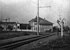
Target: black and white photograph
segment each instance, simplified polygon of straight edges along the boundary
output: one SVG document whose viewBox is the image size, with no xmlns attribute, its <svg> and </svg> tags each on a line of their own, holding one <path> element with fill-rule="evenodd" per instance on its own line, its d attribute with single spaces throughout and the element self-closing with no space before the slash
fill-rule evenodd
<svg viewBox="0 0 70 50">
<path fill-rule="evenodd" d="M 0 0 L 0 50 L 70 50 L 70 0 Z"/>
</svg>

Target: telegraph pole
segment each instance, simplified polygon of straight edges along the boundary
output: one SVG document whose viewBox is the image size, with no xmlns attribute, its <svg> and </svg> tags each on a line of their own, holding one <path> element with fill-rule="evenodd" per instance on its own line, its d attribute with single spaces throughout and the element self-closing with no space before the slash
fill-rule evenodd
<svg viewBox="0 0 70 50">
<path fill-rule="evenodd" d="M 37 35 L 39 35 L 39 0 L 37 0 Z"/>
<path fill-rule="evenodd" d="M 39 8 L 43 8 L 52 7 L 50 6 L 39 6 L 39 0 L 37 0 L 37 35 L 39 35 Z"/>
<path fill-rule="evenodd" d="M 1 11 L 1 19 L 0 19 L 2 23 L 2 9 Z"/>
</svg>

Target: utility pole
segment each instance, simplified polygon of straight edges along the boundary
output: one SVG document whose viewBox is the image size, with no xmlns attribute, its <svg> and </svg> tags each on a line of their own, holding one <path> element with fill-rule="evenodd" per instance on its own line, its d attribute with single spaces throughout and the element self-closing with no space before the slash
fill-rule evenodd
<svg viewBox="0 0 70 50">
<path fill-rule="evenodd" d="M 37 0 L 37 35 L 39 35 L 39 0 Z"/>
<path fill-rule="evenodd" d="M 2 14 L 1 17 L 0 22 L 2 22 Z"/>
<path fill-rule="evenodd" d="M 37 0 L 37 35 L 39 35 L 39 8 L 43 8 L 52 7 L 50 6 L 39 6 L 39 0 Z"/>
<path fill-rule="evenodd" d="M 6 19 L 2 19 L 5 20 L 7 22 L 8 21 L 7 17 Z"/>
<path fill-rule="evenodd" d="M 8 22 L 10 22 L 10 18 L 8 18 Z"/>
<path fill-rule="evenodd" d="M 2 22 L 2 14 L 1 17 L 0 21 Z"/>
<path fill-rule="evenodd" d="M 7 18 L 2 20 L 5 20 L 5 22 L 10 22 L 10 18 Z"/>
</svg>

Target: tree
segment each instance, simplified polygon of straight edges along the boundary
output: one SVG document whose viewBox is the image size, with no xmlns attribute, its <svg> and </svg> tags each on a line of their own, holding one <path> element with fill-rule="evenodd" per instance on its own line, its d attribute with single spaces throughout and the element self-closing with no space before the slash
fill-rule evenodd
<svg viewBox="0 0 70 50">
<path fill-rule="evenodd" d="M 69 31 L 70 28 L 67 26 L 65 28 L 64 26 L 64 31 Z"/>
<path fill-rule="evenodd" d="M 56 26 L 54 26 L 53 29 L 54 32 L 60 32 L 60 28 L 59 28 Z"/>
<path fill-rule="evenodd" d="M 31 26 L 29 24 L 28 29 L 31 29 Z"/>
<path fill-rule="evenodd" d="M 61 28 L 60 22 L 58 19 L 57 22 Z"/>
<path fill-rule="evenodd" d="M 0 27 L 0 31 L 3 31 L 4 28 L 1 26 Z"/>
<path fill-rule="evenodd" d="M 63 33 L 64 21 L 64 17 L 63 19 L 59 18 L 59 20 L 57 20 L 58 25 L 59 24 L 61 31 L 61 37 L 63 37 Z"/>
<path fill-rule="evenodd" d="M 8 25 L 7 29 L 12 30 L 13 30 L 13 26 L 9 25 Z"/>
</svg>

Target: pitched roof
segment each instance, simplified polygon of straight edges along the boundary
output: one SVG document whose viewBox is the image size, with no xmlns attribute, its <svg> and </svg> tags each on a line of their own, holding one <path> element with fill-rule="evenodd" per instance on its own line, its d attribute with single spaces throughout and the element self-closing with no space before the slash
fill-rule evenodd
<svg viewBox="0 0 70 50">
<path fill-rule="evenodd" d="M 53 23 L 46 20 L 40 17 L 39 18 L 39 24 L 42 25 L 52 25 Z M 37 22 L 37 17 L 33 19 L 28 22 Z"/>
</svg>

